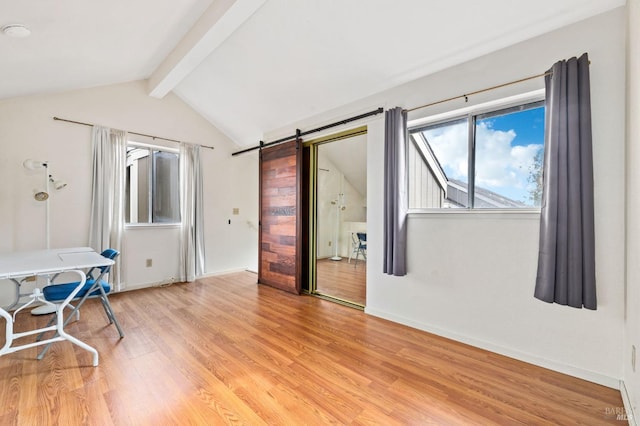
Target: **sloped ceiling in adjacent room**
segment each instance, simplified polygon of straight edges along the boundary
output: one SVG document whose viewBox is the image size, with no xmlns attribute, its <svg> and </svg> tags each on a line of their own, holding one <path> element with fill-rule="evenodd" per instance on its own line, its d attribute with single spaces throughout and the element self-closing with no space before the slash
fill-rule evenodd
<svg viewBox="0 0 640 426">
<path fill-rule="evenodd" d="M 16 39 L 0 34 L 0 55 L 2 59 L 0 98 L 6 98 L 148 79 L 148 94 L 160 98 L 173 91 L 240 146 L 255 145 L 264 133 L 417 78 L 622 5 L 625 0 L 486 0 L 482 1 L 444 0 L 174 0 L 113 0 L 106 2 L 75 0 L 35 0 L 26 2 L 4 2 L 0 4 L 0 26 L 16 23 L 26 24 L 31 29 L 31 37 Z"/>
<path fill-rule="evenodd" d="M 329 160 L 333 164 L 337 167 L 338 171 L 343 174 L 346 180 L 363 198 L 367 198 L 367 160 L 366 156 L 367 150 L 367 140 L 365 135 L 360 135 L 335 142 L 323 144 L 319 148 Z"/>
</svg>

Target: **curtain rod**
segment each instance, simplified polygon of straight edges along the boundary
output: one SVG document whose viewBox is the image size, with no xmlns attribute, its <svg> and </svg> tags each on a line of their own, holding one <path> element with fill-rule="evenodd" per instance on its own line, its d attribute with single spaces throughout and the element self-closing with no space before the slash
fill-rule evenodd
<svg viewBox="0 0 640 426">
<path fill-rule="evenodd" d="M 324 130 L 364 118 L 381 113 L 385 110 L 381 106 L 378 109 L 359 115 L 342 120 L 326 125 L 313 129 L 302 132 L 298 129 L 295 135 L 289 136 L 267 143 L 260 141 L 259 145 L 236 152 L 232 153 L 232 156 L 234 156 L 272 145 L 295 139 L 299 137 Z"/>
<path fill-rule="evenodd" d="M 485 92 L 493 90 L 507 86 L 516 84 L 533 79 L 547 76 L 553 73 L 549 71 L 544 73 L 524 78 L 483 89 L 445 99 L 438 101 L 415 107 L 410 109 L 407 109 L 404 111 L 409 112 L 447 102 L 457 99 L 463 98 L 468 102 L 468 96 L 474 95 Z"/>
<path fill-rule="evenodd" d="M 140 136 L 149 137 L 153 139 L 160 139 L 164 140 L 178 143 L 182 143 L 190 145 L 197 145 L 201 147 L 210 149 L 214 149 L 214 147 L 210 146 L 193 143 L 181 141 L 173 139 L 156 136 L 140 133 L 129 131 L 127 133 Z M 58 121 L 62 121 L 70 123 L 82 125 L 87 126 L 94 126 L 94 124 L 87 123 L 71 120 L 61 118 L 53 116 L 53 120 Z"/>
</svg>

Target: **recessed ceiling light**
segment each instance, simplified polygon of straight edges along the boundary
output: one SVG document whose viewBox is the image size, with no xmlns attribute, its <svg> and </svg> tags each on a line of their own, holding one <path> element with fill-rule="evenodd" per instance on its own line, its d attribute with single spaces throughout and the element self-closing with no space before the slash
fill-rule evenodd
<svg viewBox="0 0 640 426">
<path fill-rule="evenodd" d="M 27 27 L 21 24 L 10 24 L 2 27 L 2 32 L 6 35 L 12 37 L 19 38 L 23 38 L 28 36 L 32 33 Z"/>
</svg>

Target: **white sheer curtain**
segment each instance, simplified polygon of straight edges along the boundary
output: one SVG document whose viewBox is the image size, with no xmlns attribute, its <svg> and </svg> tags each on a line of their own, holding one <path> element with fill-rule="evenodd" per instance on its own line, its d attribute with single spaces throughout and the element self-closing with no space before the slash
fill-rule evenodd
<svg viewBox="0 0 640 426">
<path fill-rule="evenodd" d="M 205 259 L 203 217 L 203 195 L 202 172 L 200 154 L 200 147 L 196 145 L 180 144 L 180 182 L 181 188 L 180 195 L 182 230 L 180 249 L 180 280 L 190 282 L 204 273 Z"/>
<path fill-rule="evenodd" d="M 89 245 L 99 253 L 108 247 L 122 252 L 122 238 L 124 230 L 124 218 L 126 158 L 127 132 L 93 125 L 92 135 L 93 159 L 91 214 Z M 116 262 L 109 275 L 109 280 L 116 291 L 121 290 L 121 262 Z"/>
</svg>

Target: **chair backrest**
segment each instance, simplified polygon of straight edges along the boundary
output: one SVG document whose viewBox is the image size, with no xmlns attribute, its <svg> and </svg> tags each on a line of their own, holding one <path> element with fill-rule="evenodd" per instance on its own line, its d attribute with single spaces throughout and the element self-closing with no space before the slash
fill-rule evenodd
<svg viewBox="0 0 640 426">
<path fill-rule="evenodd" d="M 120 254 L 119 251 L 109 248 L 104 250 L 101 254 L 102 256 L 107 258 L 113 260 Z M 104 266 L 97 268 L 100 270 L 101 274 L 102 275 L 109 272 L 111 265 L 106 265 L 108 266 Z"/>
<path fill-rule="evenodd" d="M 366 247 L 366 243 L 367 239 L 366 237 L 366 233 L 364 233 L 358 232 L 357 235 L 359 242 L 360 240 L 360 244 L 362 247 Z"/>
</svg>

